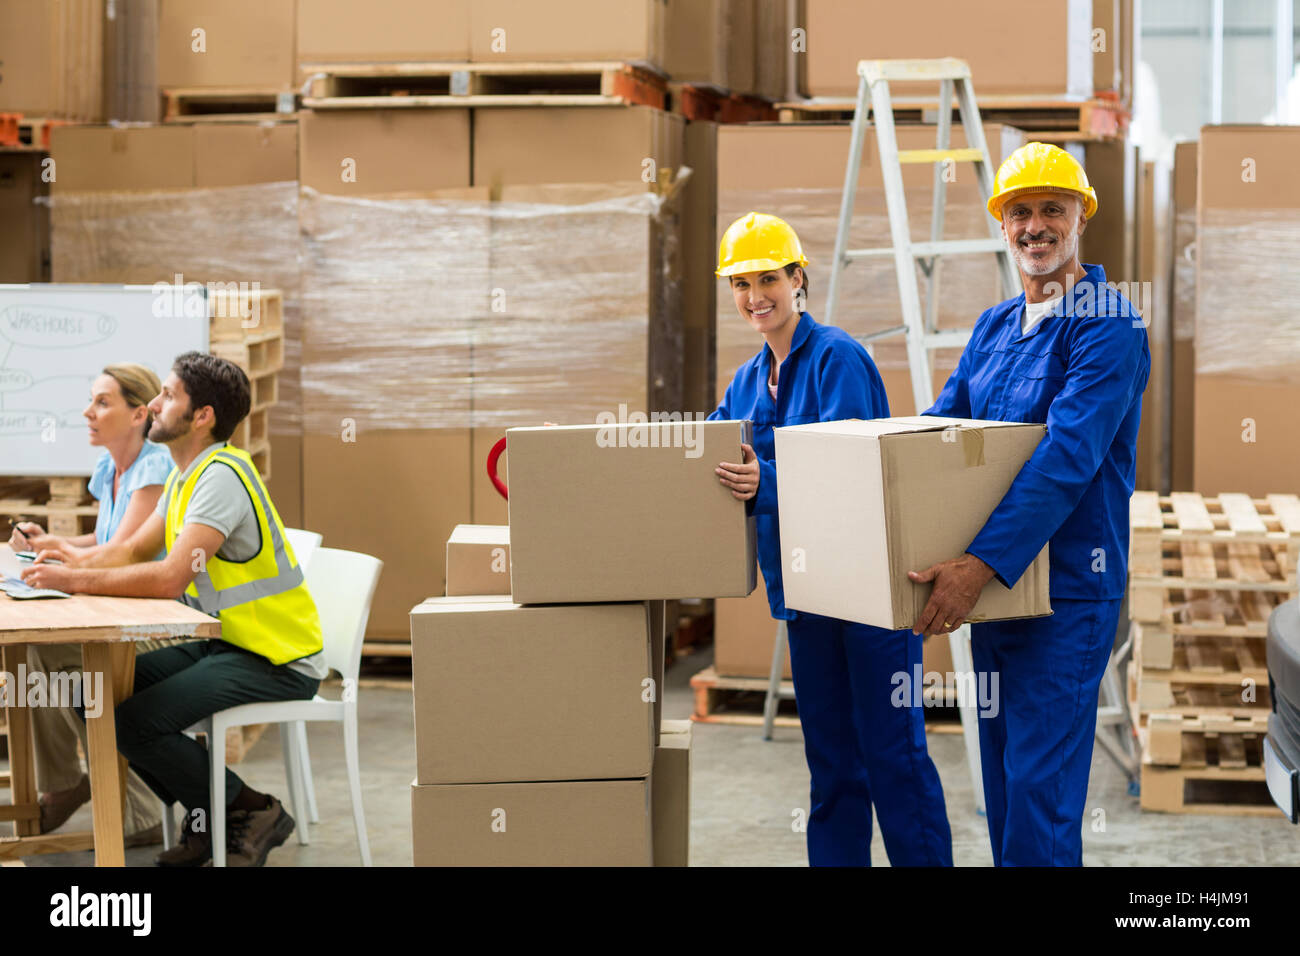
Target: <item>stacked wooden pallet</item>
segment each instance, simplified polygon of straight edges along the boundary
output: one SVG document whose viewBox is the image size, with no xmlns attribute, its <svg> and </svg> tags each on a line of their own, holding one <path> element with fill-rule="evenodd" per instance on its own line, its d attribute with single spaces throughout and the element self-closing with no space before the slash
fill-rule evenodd
<svg viewBox="0 0 1300 956">
<path fill-rule="evenodd" d="M 1280 494 L 1257 500 L 1237 493 L 1208 497 L 1178 492 L 1166 497 L 1140 491 L 1132 497 L 1129 611 L 1134 623 L 1134 660 L 1129 673 L 1130 706 L 1143 743 L 1141 798 L 1143 808 L 1171 812 L 1230 813 L 1271 813 L 1260 753 L 1270 707 L 1265 651 L 1268 617 L 1274 607 L 1297 594 L 1297 555 L 1300 551 L 1300 497 Z"/>
<path fill-rule="evenodd" d="M 0 477 L 0 513 L 38 523 L 51 534 L 66 537 L 76 536 L 93 530 L 99 506 L 87 492 L 87 477 Z"/>
<path fill-rule="evenodd" d="M 209 297 L 210 321 L 210 352 L 236 363 L 248 375 L 252 392 L 250 413 L 234 432 L 231 443 L 249 452 L 265 480 L 270 477 L 271 467 L 268 423 L 269 411 L 278 399 L 278 376 L 284 365 L 283 297 L 281 291 L 250 288 L 242 284 L 239 288 L 211 290 Z"/>
</svg>

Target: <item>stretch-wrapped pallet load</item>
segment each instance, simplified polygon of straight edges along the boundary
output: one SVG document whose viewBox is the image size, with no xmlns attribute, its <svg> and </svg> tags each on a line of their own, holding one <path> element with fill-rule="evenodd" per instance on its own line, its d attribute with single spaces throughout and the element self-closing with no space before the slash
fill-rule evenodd
<svg viewBox="0 0 1300 956">
<path fill-rule="evenodd" d="M 1296 250 L 1300 248 L 1300 187 L 1294 175 L 1295 157 L 1300 147 L 1300 128 L 1292 126 L 1221 126 L 1202 128 L 1199 153 L 1195 359 L 1196 367 L 1194 465 L 1195 490 L 1203 494 L 1242 492 L 1258 497 L 1274 492 L 1293 493 L 1300 484 L 1300 444 L 1296 440 L 1295 412 L 1300 406 L 1300 314 L 1288 305 L 1300 298 L 1300 274 L 1295 267 Z"/>
<path fill-rule="evenodd" d="M 56 175 L 51 186 L 51 249 L 53 282 L 152 284 L 182 282 L 281 290 L 284 361 L 278 377 L 278 396 L 269 416 L 272 464 L 270 491 L 283 520 L 292 527 L 301 523 L 301 478 L 298 464 L 302 406 L 298 384 L 302 342 L 298 253 L 297 124 L 287 122 L 151 126 L 61 126 L 52 131 L 51 154 Z"/>
<path fill-rule="evenodd" d="M 340 547 L 366 549 L 399 570 L 382 581 L 371 619 L 372 637 L 405 641 L 408 630 L 401 610 L 444 590 L 443 543 L 459 523 L 506 524 L 506 506 L 482 467 L 489 451 L 510 426 L 594 422 L 602 412 L 677 410 L 681 367 L 679 228 L 672 183 L 681 159 L 682 118 L 641 107 L 478 110 L 429 109 L 304 112 L 301 186 L 305 327 L 305 510 L 308 523 Z M 369 512 L 351 506 L 359 498 L 369 502 Z"/>
</svg>

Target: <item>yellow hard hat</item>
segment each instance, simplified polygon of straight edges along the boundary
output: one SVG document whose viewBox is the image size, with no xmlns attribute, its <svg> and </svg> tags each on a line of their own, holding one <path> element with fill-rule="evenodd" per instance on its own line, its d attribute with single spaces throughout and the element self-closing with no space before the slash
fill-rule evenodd
<svg viewBox="0 0 1300 956">
<path fill-rule="evenodd" d="M 717 275 L 721 277 L 779 269 L 791 263 L 808 266 L 796 233 L 790 225 L 776 216 L 751 211 L 727 227 L 720 244 Z"/>
<path fill-rule="evenodd" d="M 1076 194 L 1083 200 L 1085 217 L 1090 219 L 1098 209 L 1098 203 L 1094 189 L 1090 186 L 1084 169 L 1068 152 L 1056 146 L 1039 142 L 1031 142 L 1013 152 L 999 168 L 995 179 L 994 193 L 987 203 L 988 212 L 1000 221 L 1002 207 L 1007 201 L 1021 194 L 1046 191 L 1064 191 Z"/>
</svg>

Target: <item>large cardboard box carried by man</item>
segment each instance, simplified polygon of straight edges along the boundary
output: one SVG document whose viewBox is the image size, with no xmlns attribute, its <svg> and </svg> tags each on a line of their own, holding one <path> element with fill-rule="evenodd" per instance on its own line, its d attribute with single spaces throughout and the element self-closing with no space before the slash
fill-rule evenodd
<svg viewBox="0 0 1300 956">
<path fill-rule="evenodd" d="M 1047 431 L 1044 425 L 919 416 L 904 418 L 816 423 L 775 429 L 783 579 L 788 608 L 893 629 L 912 626 L 926 605 L 932 586 L 912 583 L 906 574 L 963 554 Z M 1041 616 L 1051 612 L 1048 594 L 1048 550 L 1046 546 L 1010 591 L 996 579 L 988 583 L 966 620 L 974 621 Z"/>
</svg>

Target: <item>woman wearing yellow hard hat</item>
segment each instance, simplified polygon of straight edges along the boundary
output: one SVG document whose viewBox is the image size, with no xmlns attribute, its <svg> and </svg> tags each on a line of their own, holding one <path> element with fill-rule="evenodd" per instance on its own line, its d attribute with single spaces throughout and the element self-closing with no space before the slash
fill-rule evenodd
<svg viewBox="0 0 1300 956">
<path fill-rule="evenodd" d="M 908 702 L 894 707 L 897 673 L 913 674 L 921 666 L 921 638 L 908 631 L 891 631 L 787 609 L 783 602 L 773 428 L 810 422 L 885 417 L 890 413 L 883 382 L 866 349 L 840 328 L 818 324 L 802 307 L 808 292 L 807 260 L 793 228 L 775 216 L 751 212 L 729 226 L 720 245 L 717 275 L 728 280 L 737 312 L 764 340 L 758 353 L 738 369 L 712 419 L 749 419 L 753 424 L 753 446 L 743 446 L 744 462 L 718 464 L 718 480 L 747 505 L 756 520 L 759 560 L 773 617 L 787 621 L 793 677 L 811 777 L 811 805 L 807 823 L 807 849 L 811 865 L 870 865 L 873 803 L 891 865 L 952 865 L 951 838 L 939 777 L 927 753 L 922 712 Z"/>
<path fill-rule="evenodd" d="M 978 721 L 987 819 L 995 865 L 1082 865 L 1082 831 L 1100 685 L 1114 643 L 1127 576 L 1129 501 L 1135 482 L 1135 448 L 1150 357 L 1145 325 L 1131 303 L 1108 284 L 1103 267 L 1079 262 L 1079 240 L 1099 202 L 1082 166 L 1063 149 L 1033 142 L 1012 153 L 998 171 L 988 209 L 999 222 L 1026 291 L 983 312 L 952 376 L 926 415 L 1046 424 L 1046 434 L 964 554 L 913 574 L 913 581 L 935 583 L 930 598 L 914 626 L 919 633 L 943 633 L 960 627 L 984 585 L 994 579 L 1011 589 L 1045 546 L 1049 548 L 1051 616 L 972 624 L 971 647 L 978 686 L 999 686 L 1001 705 Z"/>
</svg>

